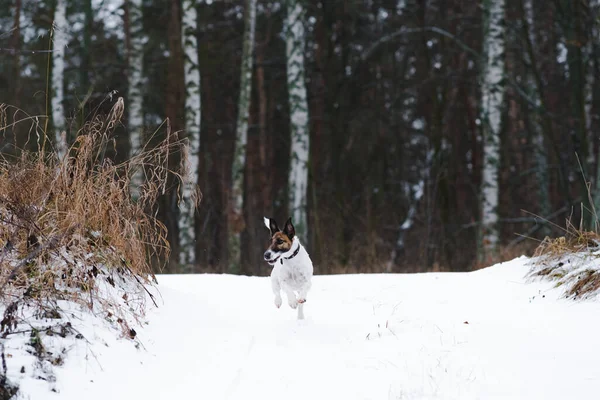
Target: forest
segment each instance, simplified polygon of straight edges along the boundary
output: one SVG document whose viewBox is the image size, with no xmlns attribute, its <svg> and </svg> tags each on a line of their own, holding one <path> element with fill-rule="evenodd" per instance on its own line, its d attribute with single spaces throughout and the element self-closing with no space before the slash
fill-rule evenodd
<svg viewBox="0 0 600 400">
<path fill-rule="evenodd" d="M 315 273 L 465 271 L 532 251 L 543 237 L 562 235 L 565 221 L 583 229 L 598 230 L 596 210 L 600 210 L 600 0 L 287 0 L 0 0 L 0 140 L 2 156 L 9 159 L 27 151 L 36 152 L 47 137 L 58 157 L 65 157 L 89 120 L 108 113 L 122 98 L 125 115 L 105 152 L 106 160 L 116 164 L 167 139 L 185 141 L 168 156 L 169 167 L 177 173 L 163 190 L 156 213 L 167 228 L 172 255 L 163 272 L 266 275 L 271 269 L 261 258 L 270 237 L 262 216 L 275 217 L 281 224 L 290 216 L 315 265 Z M 145 166 L 130 178 L 133 197 L 153 166 Z"/>
</svg>

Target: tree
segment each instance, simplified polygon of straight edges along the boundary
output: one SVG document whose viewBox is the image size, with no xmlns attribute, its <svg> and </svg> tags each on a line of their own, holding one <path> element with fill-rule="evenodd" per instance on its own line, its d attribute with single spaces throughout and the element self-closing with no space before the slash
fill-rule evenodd
<svg viewBox="0 0 600 400">
<path fill-rule="evenodd" d="M 182 13 L 180 0 L 170 0 L 169 5 L 167 31 L 167 44 L 168 54 L 166 65 L 166 80 L 163 93 L 165 98 L 164 107 L 164 114 L 166 118 L 166 134 L 175 140 L 185 128 L 185 118 L 184 55 L 182 43 Z M 164 216 L 165 224 L 169 230 L 168 239 L 172 246 L 171 261 L 169 265 L 170 270 L 179 272 L 178 264 L 179 260 L 179 231 L 178 221 L 180 212 L 178 204 L 179 194 L 176 190 L 170 190 L 161 196 L 159 207 Z M 176 170 L 181 167 L 182 156 L 181 152 L 174 152 L 166 162 L 169 169 Z M 172 175 L 167 178 L 167 184 L 174 188 L 178 186 Z"/>
<path fill-rule="evenodd" d="M 538 192 L 539 214 L 544 217 L 549 216 L 551 211 L 549 188 L 548 164 L 546 150 L 543 125 L 541 122 L 541 111 L 543 108 L 543 99 L 536 54 L 535 52 L 537 41 L 533 0 L 523 0 L 522 4 L 524 16 L 524 34 L 527 50 L 527 61 L 529 66 L 529 70 L 527 76 L 527 80 L 530 97 L 534 103 L 534 107 L 530 112 L 529 120 L 532 133 L 532 141 L 534 145 L 535 171 L 538 188 Z M 549 233 L 548 227 L 544 226 L 543 231 L 544 235 Z"/>
<path fill-rule="evenodd" d="M 307 234 L 312 258 L 320 273 L 394 271 L 469 270 L 477 258 L 478 246 L 463 246 L 483 239 L 484 205 L 501 216 L 500 243 L 516 244 L 515 231 L 539 239 L 556 233 L 571 211 L 574 224 L 580 221 L 583 181 L 576 154 L 582 164 L 599 213 L 600 83 L 599 0 L 542 2 L 537 0 L 505 1 L 505 66 L 493 82 L 484 82 L 494 63 L 483 55 L 483 32 L 489 33 L 491 2 L 425 1 L 256 1 L 256 35 L 250 67 L 240 70 L 244 28 L 252 4 L 245 1 L 152 0 L 66 1 L 69 26 L 56 25 L 56 33 L 69 32 L 68 46 L 64 52 L 63 106 L 69 138 L 85 119 L 110 112 L 109 90 L 124 94 L 129 121 L 117 127 L 102 157 L 120 165 L 129 155 L 154 146 L 170 131 L 174 151 L 164 161 L 171 171 L 183 171 L 182 161 L 187 161 L 189 174 L 183 186 L 173 177 L 162 189 L 156 215 L 167 228 L 171 249 L 169 270 L 181 272 L 182 257 L 195 258 L 195 271 L 223 273 L 229 269 L 229 234 L 238 232 L 238 254 L 232 253 L 233 272 L 263 275 L 270 267 L 260 261 L 266 233 L 261 223 L 263 216 L 293 217 L 300 233 Z M 57 1 L 0 0 L 0 25 L 6 27 L 0 53 L 0 151 L 11 156 L 23 149 L 36 150 L 41 132 L 34 117 L 47 108 L 47 149 L 54 143 L 52 63 L 54 35 L 40 35 L 52 22 Z M 189 107 L 196 89 L 186 61 L 184 19 L 195 20 L 189 1 L 196 4 L 197 65 L 201 65 L 201 105 Z M 194 123 L 201 122 L 201 155 L 199 168 L 194 167 L 193 129 L 186 125 L 186 76 L 188 108 L 196 110 Z M 491 133 L 501 132 L 499 156 L 485 153 L 486 166 L 495 176 L 483 183 L 483 130 L 487 144 Z M 193 219 L 187 199 L 196 178 L 204 190 L 203 202 Z M 301 161 L 294 140 L 309 131 L 310 152 Z M 307 211 L 305 193 L 295 180 L 310 160 L 309 171 L 299 182 L 309 182 Z M 296 211 L 304 211 L 311 229 L 302 228 Z M 543 225 L 520 210 L 532 212 L 550 220 Z M 132 190 L 147 182 L 140 169 Z M 247 89 L 250 79 L 240 82 L 252 68 L 252 95 Z M 500 188 L 498 208 L 488 199 Z M 303 102 L 302 81 L 306 81 L 307 114 Z M 236 128 L 248 135 L 240 139 L 235 147 Z M 180 139 L 190 138 L 186 157 Z M 153 165 L 142 169 L 146 174 L 155 173 Z M 300 114 L 310 126 L 296 123 Z M 46 99 L 38 94 L 47 85 Z M 153 136 L 141 134 L 152 127 Z M 487 43 L 485 49 L 500 51 Z M 195 256 L 191 245 L 195 233 Z"/>
<path fill-rule="evenodd" d="M 90 55 L 92 43 L 92 33 L 94 20 L 92 0 L 83 0 L 84 17 L 83 38 L 83 42 L 81 48 L 81 54 L 80 79 L 81 89 L 87 92 L 91 91 L 89 75 L 91 71 L 91 64 Z"/>
<path fill-rule="evenodd" d="M 290 213 L 298 230 L 300 238 L 306 242 L 307 222 L 307 201 L 308 179 L 309 145 L 309 125 L 304 54 L 306 48 L 304 22 L 304 10 L 300 0 L 287 0 L 287 17 L 285 23 L 286 51 L 287 63 L 287 80 L 289 97 L 291 142 L 290 158 L 291 162 L 288 183 Z"/>
<path fill-rule="evenodd" d="M 562 12 L 562 18 L 558 18 L 564 32 L 567 52 L 567 75 L 569 84 L 571 113 L 568 126 L 571 130 L 570 134 L 577 160 L 576 162 L 581 202 L 583 206 L 581 218 L 586 229 L 590 229 L 592 220 L 591 208 L 586 175 L 592 171 L 588 163 L 589 149 L 588 136 L 585 124 L 586 119 L 585 104 L 585 66 L 583 54 L 583 50 L 586 46 L 586 38 L 583 31 L 582 21 L 584 12 L 583 2 L 575 1 L 561 0 L 559 8 Z"/>
<path fill-rule="evenodd" d="M 595 230 L 600 231 L 600 141 L 597 141 L 597 150 L 595 155 L 593 150 L 596 125 L 594 123 L 594 102 L 597 101 L 597 93 L 594 93 L 594 89 L 598 87 L 598 80 L 595 78 L 598 72 L 598 60 L 597 55 L 600 48 L 600 29 L 599 25 L 600 9 L 600 0 L 591 0 L 589 3 L 589 13 L 591 14 L 590 35 L 587 54 L 588 58 L 588 63 L 587 67 L 588 71 L 586 79 L 586 128 L 588 132 L 588 139 L 591 149 L 589 155 L 591 166 L 596 165 L 595 172 L 595 180 L 592 185 L 593 189 L 593 204 L 596 218 L 595 225 Z M 590 171 L 590 176 L 594 176 L 593 171 Z"/>
<path fill-rule="evenodd" d="M 505 49 L 505 0 L 485 0 L 484 6 L 483 64 L 481 74 L 481 121 L 483 129 L 483 150 L 481 204 L 481 256 L 489 256 L 496 251 L 499 241 L 498 213 L 499 195 L 500 143 L 500 137 L 502 110 L 504 101 L 505 85 L 504 79 L 505 71 L 504 53 Z"/>
<path fill-rule="evenodd" d="M 12 48 L 14 49 L 13 74 L 14 79 L 12 96 L 15 101 L 18 102 L 21 94 L 20 91 L 21 87 L 20 83 L 21 79 L 21 62 L 20 58 L 21 42 L 21 16 L 22 4 L 21 0 L 16 0 L 14 7 L 14 20 L 12 40 Z M 14 104 L 18 106 L 18 103 Z"/>
<path fill-rule="evenodd" d="M 405 248 L 405 237 L 408 230 L 412 228 L 415 222 L 417 210 L 420 202 L 424 194 L 426 181 L 429 177 L 434 151 L 428 149 L 425 161 L 419 168 L 420 175 L 417 182 L 412 185 L 406 182 L 406 191 L 408 195 L 409 205 L 408 211 L 406 217 L 398 229 L 398 235 L 394 246 L 391 252 L 389 261 L 387 262 L 385 272 L 389 273 L 393 272 L 394 265 L 396 265 L 399 256 L 404 254 Z M 415 144 L 422 142 L 427 146 L 429 146 L 428 140 L 423 135 L 421 140 L 417 135 L 410 141 Z"/>
<path fill-rule="evenodd" d="M 232 187 L 230 195 L 229 242 L 229 272 L 238 272 L 240 267 L 240 260 L 241 232 L 244 226 L 243 220 L 244 180 L 246 157 L 247 131 L 248 131 L 252 82 L 253 55 L 256 19 L 256 8 L 257 0 L 246 0 L 246 5 L 244 19 L 244 32 L 240 79 L 240 92 L 238 102 L 238 112 L 232 168 Z"/>
<path fill-rule="evenodd" d="M 143 145 L 143 94 L 142 90 L 143 84 L 143 50 L 144 44 L 142 10 L 142 0 L 126 0 L 126 9 L 125 17 L 128 78 L 128 91 L 127 95 L 128 105 L 128 117 L 129 139 L 130 148 L 129 152 L 130 156 L 134 156 L 140 153 Z M 138 198 L 140 194 L 140 190 L 143 183 L 143 167 L 139 165 L 131 178 L 130 190 L 133 198 Z"/>
<path fill-rule="evenodd" d="M 67 150 L 67 145 L 66 122 L 63 103 L 64 99 L 64 81 L 65 59 L 65 49 L 68 43 L 66 8 L 66 0 L 56 0 L 52 33 L 53 40 L 52 67 L 52 118 L 55 137 L 55 149 L 59 158 L 63 158 L 66 154 Z"/>
<path fill-rule="evenodd" d="M 180 214 L 178 220 L 179 227 L 180 265 L 192 265 L 196 262 L 195 239 L 195 206 L 198 193 L 196 189 L 198 180 L 201 116 L 200 73 L 198 63 L 198 47 L 196 35 L 197 25 L 197 12 L 195 0 L 183 0 L 182 34 L 183 46 L 185 56 L 184 74 L 186 95 L 185 106 L 185 126 L 188 142 L 184 149 L 183 161 L 185 165 L 184 170 L 184 180 L 182 188 L 182 197 L 180 203 Z"/>
</svg>

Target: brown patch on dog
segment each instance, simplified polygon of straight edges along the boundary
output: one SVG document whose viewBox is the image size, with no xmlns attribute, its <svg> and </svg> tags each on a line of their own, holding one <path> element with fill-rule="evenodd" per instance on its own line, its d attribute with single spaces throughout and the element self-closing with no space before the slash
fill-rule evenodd
<svg viewBox="0 0 600 400">
<path fill-rule="evenodd" d="M 280 231 L 274 234 L 271 239 L 271 243 L 269 249 L 274 252 L 285 252 L 289 251 L 292 245 L 292 242 L 286 234 Z"/>
</svg>

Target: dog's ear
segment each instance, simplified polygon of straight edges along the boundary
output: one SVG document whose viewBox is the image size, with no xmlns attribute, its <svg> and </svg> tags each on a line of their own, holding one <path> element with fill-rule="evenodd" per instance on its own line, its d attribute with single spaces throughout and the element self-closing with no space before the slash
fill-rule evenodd
<svg viewBox="0 0 600 400">
<path fill-rule="evenodd" d="M 295 229 L 292 223 L 292 220 L 290 216 L 286 222 L 284 228 L 284 232 L 288 237 L 291 241 L 294 238 L 295 234 Z"/>
<path fill-rule="evenodd" d="M 265 226 L 270 230 L 271 236 L 273 236 L 273 234 L 280 231 L 275 220 L 271 218 L 264 217 L 263 221 L 264 221 Z"/>
</svg>

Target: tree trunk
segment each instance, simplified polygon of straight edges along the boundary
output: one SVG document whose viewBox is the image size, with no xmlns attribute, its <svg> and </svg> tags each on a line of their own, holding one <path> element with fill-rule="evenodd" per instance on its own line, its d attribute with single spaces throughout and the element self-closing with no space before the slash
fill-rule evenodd
<svg viewBox="0 0 600 400">
<path fill-rule="evenodd" d="M 64 101 L 64 89 L 65 49 L 68 43 L 66 8 L 66 0 L 56 0 L 55 7 L 53 28 L 52 33 L 53 37 L 52 70 L 52 114 L 53 126 L 55 137 L 55 149 L 57 156 L 61 159 L 66 155 L 67 149 L 66 118 L 65 120 L 63 101 Z"/>
<path fill-rule="evenodd" d="M 232 186 L 230 194 L 230 209 L 228 225 L 229 233 L 229 273 L 236 273 L 240 272 L 241 240 L 241 233 L 244 228 L 243 214 L 244 186 L 244 176 L 246 160 L 246 149 L 252 82 L 253 53 L 256 21 L 256 8 L 257 0 L 246 0 L 246 6 L 244 19 L 245 23 L 240 78 L 240 92 L 238 104 L 238 115 L 236 129 L 236 136 L 234 148 L 234 155 L 232 165 Z"/>
<path fill-rule="evenodd" d="M 287 73 L 290 112 L 291 150 L 290 155 L 291 163 L 289 175 L 288 189 L 289 197 L 289 207 L 296 229 L 297 234 L 303 242 L 307 243 L 307 200 L 308 178 L 309 146 L 309 123 L 304 58 L 305 46 L 304 11 L 300 0 L 287 0 L 286 39 Z"/>
<path fill-rule="evenodd" d="M 129 153 L 130 157 L 139 154 L 143 146 L 143 94 L 142 90 L 143 86 L 143 30 L 142 7 L 142 0 L 127 0 L 126 5 L 125 22 L 126 34 L 128 86 L 127 101 L 128 99 L 128 116 L 129 142 L 130 148 Z M 143 183 L 143 166 L 137 166 L 131 178 L 130 189 L 131 194 L 134 199 L 139 198 L 141 187 Z"/>
<path fill-rule="evenodd" d="M 406 216 L 403 222 L 398 229 L 398 235 L 386 266 L 385 272 L 389 273 L 393 272 L 393 268 L 397 263 L 399 255 L 403 254 L 405 247 L 405 236 L 407 231 L 413 227 L 419 204 L 424 194 L 426 182 L 429 178 L 431 168 L 434 154 L 434 150 L 428 150 L 427 153 L 424 165 L 420 166 L 420 176 L 418 182 L 415 184 L 411 185 L 407 183 L 409 187 L 408 194 L 409 208 Z M 414 138 L 410 141 L 415 142 Z"/>
<path fill-rule="evenodd" d="M 83 31 L 83 44 L 81 48 L 81 59 L 80 76 L 81 88 L 84 92 L 88 92 L 90 90 L 89 86 L 90 82 L 89 77 L 91 67 L 90 58 L 91 44 L 92 40 L 91 39 L 93 27 L 93 11 L 92 0 L 85 0 L 83 5 L 84 9 L 84 15 L 85 21 Z"/>
<path fill-rule="evenodd" d="M 13 89 L 12 96 L 12 101 L 15 106 L 19 106 L 21 87 L 21 57 L 20 53 L 21 49 L 21 26 L 20 22 L 22 5 L 22 0 L 16 0 L 15 3 L 14 23 L 13 28 L 12 42 L 11 46 L 14 50 L 13 67 L 13 80 L 12 85 Z"/>
<path fill-rule="evenodd" d="M 168 121 L 167 135 L 171 135 L 173 140 L 176 140 L 178 135 L 184 128 L 185 113 L 184 58 L 182 43 L 182 17 L 180 0 L 169 0 L 169 18 L 167 28 L 167 43 L 169 54 L 167 61 L 166 84 L 164 89 L 165 103 L 165 115 Z M 172 251 L 169 266 L 170 272 L 181 272 L 178 267 L 179 259 L 179 228 L 178 223 L 179 211 L 178 206 L 179 194 L 175 189 L 160 197 L 160 209 L 161 217 L 168 229 L 168 239 L 171 244 Z M 171 171 L 180 169 L 181 156 L 180 152 L 174 152 L 169 155 L 168 167 Z M 167 182 L 167 187 L 176 187 L 174 176 L 170 175 Z"/>
<path fill-rule="evenodd" d="M 180 202 L 180 214 L 178 219 L 179 229 L 179 242 L 180 248 L 179 261 L 182 266 L 189 266 L 193 267 L 196 262 L 195 231 L 195 211 L 199 193 L 197 189 L 199 164 L 201 113 L 200 76 L 198 61 L 198 47 L 196 34 L 197 26 L 197 12 L 195 0 L 184 0 L 182 5 L 183 9 L 182 17 L 182 32 L 183 48 L 185 56 L 184 67 L 184 75 L 186 95 L 185 102 L 185 126 L 187 137 L 187 144 L 184 149 L 183 161 L 184 165 L 182 195 Z"/>
<path fill-rule="evenodd" d="M 505 10 L 505 0 L 485 0 L 484 5 L 484 33 L 483 38 L 484 58 L 482 67 L 481 82 L 482 89 L 481 100 L 481 119 L 483 127 L 483 155 L 481 199 L 481 238 L 480 259 L 494 255 L 499 243 L 499 231 L 498 222 L 500 146 L 501 119 L 505 88 L 504 78 L 505 68 L 504 56 L 505 48 L 505 30 L 504 26 Z"/>
<path fill-rule="evenodd" d="M 586 115 L 585 110 L 585 67 L 583 59 L 582 48 L 586 46 L 585 37 L 582 31 L 582 20 L 583 16 L 582 3 L 578 1 L 563 0 L 564 9 L 567 13 L 566 17 L 565 37 L 566 41 L 569 84 L 571 91 L 571 116 L 570 120 L 573 134 L 573 140 L 578 162 L 576 163 L 581 201 L 583 205 L 581 219 L 584 224 L 583 228 L 591 229 L 592 221 L 591 206 L 589 199 L 587 180 L 589 176 L 590 168 L 588 164 L 589 146 L 587 132 L 585 126 Z"/>
<path fill-rule="evenodd" d="M 269 169 L 271 162 L 270 142 L 267 134 L 270 121 L 268 113 L 269 111 L 269 96 L 267 92 L 267 82 L 265 70 L 265 57 L 271 40 L 273 20 L 269 12 L 267 15 L 267 25 L 264 40 L 256 50 L 256 82 L 258 94 L 258 113 L 259 135 L 259 152 L 261 173 L 259 179 L 262 190 L 260 194 L 262 203 L 261 208 L 266 212 L 272 212 L 271 200 L 272 196 L 271 190 L 272 186 L 272 179 Z"/>
<path fill-rule="evenodd" d="M 590 39 L 588 46 L 588 70 L 586 82 L 586 129 L 588 133 L 588 141 L 590 146 L 589 155 L 589 164 L 595 167 L 595 179 L 592 185 L 593 190 L 592 195 L 595 214 L 594 229 L 600 233 L 600 149 L 593 147 L 598 143 L 594 129 L 598 127 L 594 122 L 594 112 L 593 108 L 597 101 L 597 94 L 595 91 L 599 85 L 596 76 L 598 69 L 598 60 L 597 55 L 600 48 L 600 29 L 598 25 L 598 18 L 600 15 L 600 0 L 591 0 L 589 3 L 589 11 L 591 15 Z"/>
<path fill-rule="evenodd" d="M 597 165 L 596 166 L 596 171 L 595 188 L 593 196 L 594 203 L 595 215 L 596 220 L 594 225 L 596 232 L 600 232 L 600 156 L 596 161 Z"/>
<path fill-rule="evenodd" d="M 551 212 L 550 191 L 550 179 L 548 173 L 548 164 L 546 147 L 543 127 L 540 114 L 543 104 L 541 89 L 538 84 L 538 75 L 537 58 L 534 53 L 537 46 L 534 7 L 533 0 L 525 0 L 522 4 L 524 15 L 524 27 L 526 38 L 528 54 L 528 59 L 530 70 L 528 71 L 527 80 L 530 96 L 534 103 L 535 107 L 529 114 L 529 124 L 531 132 L 535 163 L 535 176 L 538 186 L 538 193 L 539 215 L 543 217 L 549 216 Z M 548 227 L 544 226 L 542 233 L 546 235 L 550 233 Z"/>
<path fill-rule="evenodd" d="M 8 102 L 18 109 L 21 105 L 21 46 L 22 42 L 21 35 L 21 24 L 22 0 L 16 0 L 14 4 L 13 24 L 10 42 L 10 48 L 13 49 L 12 56 L 12 69 L 9 74 L 10 78 L 9 90 L 8 93 L 9 97 L 3 100 Z M 26 148 L 28 132 L 17 125 L 12 128 L 8 133 L 6 130 L 4 134 L 6 143 L 13 142 L 12 151 L 16 151 Z"/>
</svg>

